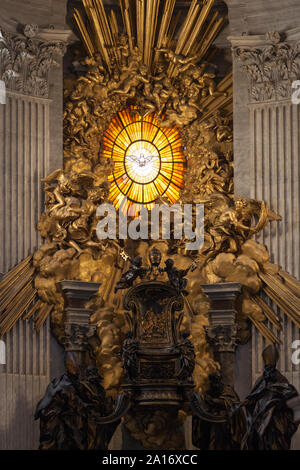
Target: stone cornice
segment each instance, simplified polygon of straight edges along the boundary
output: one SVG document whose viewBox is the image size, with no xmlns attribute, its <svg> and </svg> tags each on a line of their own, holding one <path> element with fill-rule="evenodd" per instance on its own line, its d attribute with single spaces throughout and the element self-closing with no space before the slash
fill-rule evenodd
<svg viewBox="0 0 300 470">
<path fill-rule="evenodd" d="M 39 97 L 48 98 L 49 93 L 48 76 L 50 68 L 58 65 L 58 58 L 65 53 L 66 46 L 67 32 L 63 30 L 59 31 L 51 28 L 39 31 L 38 25 L 30 24 L 23 27 L 23 34 L 20 34 L 6 30 L 0 26 L 0 79 L 4 81 L 7 89 L 13 91 L 28 95 Z"/>
<path fill-rule="evenodd" d="M 270 32 L 263 36 L 250 36 L 230 37 L 233 48 L 233 54 L 236 59 L 240 60 L 243 65 L 243 69 L 248 75 L 250 81 L 249 94 L 250 102 L 254 103 L 286 100 L 291 98 L 292 90 L 292 83 L 300 78 L 300 29 L 298 28 L 285 33 Z"/>
<path fill-rule="evenodd" d="M 227 37 L 228 41 L 230 41 L 233 48 L 238 47 L 262 47 L 274 44 L 274 37 L 271 32 L 266 34 L 258 35 L 252 35 L 248 34 L 240 35 L 231 35 Z M 298 27 L 287 31 L 281 32 L 275 32 L 276 35 L 280 34 L 280 39 L 288 42 L 296 42 L 300 41 L 300 28 Z"/>
</svg>

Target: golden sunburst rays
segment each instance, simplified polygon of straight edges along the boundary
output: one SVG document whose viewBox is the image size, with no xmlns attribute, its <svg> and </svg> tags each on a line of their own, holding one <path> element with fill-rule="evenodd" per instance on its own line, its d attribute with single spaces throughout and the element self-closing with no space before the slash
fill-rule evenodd
<svg viewBox="0 0 300 470">
<path fill-rule="evenodd" d="M 179 198 L 180 192 L 183 187 L 186 161 L 183 152 L 180 133 L 176 127 L 165 129 L 159 127 L 157 113 L 151 114 L 143 118 L 135 111 L 136 107 L 130 107 L 118 113 L 113 119 L 104 135 L 101 156 L 108 158 L 113 158 L 115 164 L 113 172 L 109 179 L 111 184 L 109 199 L 117 209 L 121 209 L 135 215 L 142 205 L 151 209 L 155 201 L 161 196 L 167 197 L 170 203 L 175 203 Z M 121 203 L 127 199 L 126 207 Z"/>
<path fill-rule="evenodd" d="M 54 306 L 41 301 L 37 295 L 37 291 L 34 285 L 34 280 L 35 270 L 32 264 L 32 255 L 31 255 L 11 269 L 3 278 L 0 283 L 0 337 L 9 332 L 20 319 L 27 320 L 34 318 L 35 330 L 39 331 L 50 314 Z"/>
<path fill-rule="evenodd" d="M 214 40 L 224 24 L 223 18 L 219 16 L 218 12 L 212 12 L 214 0 L 206 0 L 202 2 L 192 0 L 187 14 L 178 32 L 179 13 L 174 14 L 175 0 L 120 0 L 119 3 L 125 32 L 128 38 L 130 53 L 136 45 L 142 54 L 144 63 L 151 69 L 160 58 L 161 53 L 157 50 L 164 47 L 170 48 L 175 42 L 175 53 L 187 56 L 197 55 L 199 61 L 204 58 Z M 89 55 L 93 56 L 96 51 L 100 54 L 109 71 L 113 68 L 113 63 L 120 63 L 119 36 L 119 28 L 115 12 L 111 10 L 107 15 L 102 0 L 82 0 L 86 15 L 86 21 L 77 9 L 74 10 L 74 17 L 84 44 Z M 171 77 L 175 68 L 171 63 L 168 72 Z"/>
<path fill-rule="evenodd" d="M 232 98 L 233 94 L 233 89 L 232 72 L 229 72 L 220 82 L 217 87 L 217 91 L 224 93 L 226 95 L 210 95 L 204 98 L 201 104 L 204 109 L 202 116 L 198 119 L 200 123 L 207 120 L 211 117 L 219 110 L 223 111 L 227 117 L 232 117 L 233 113 L 233 102 Z"/>
</svg>

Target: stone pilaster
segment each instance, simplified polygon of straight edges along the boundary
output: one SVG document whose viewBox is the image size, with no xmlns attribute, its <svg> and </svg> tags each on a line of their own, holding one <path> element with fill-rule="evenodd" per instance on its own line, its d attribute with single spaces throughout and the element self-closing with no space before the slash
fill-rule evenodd
<svg viewBox="0 0 300 470">
<path fill-rule="evenodd" d="M 214 284 L 208 284 L 202 286 L 204 293 L 209 297 L 211 305 L 209 313 L 210 319 L 210 325 L 206 327 L 207 336 L 214 349 L 215 357 L 221 366 L 224 383 L 234 386 L 234 373 L 235 353 L 238 342 L 237 339 L 238 328 L 236 324 L 236 313 L 235 305 L 236 299 L 241 290 L 241 285 L 238 283 L 218 283 Z"/>
<path fill-rule="evenodd" d="M 43 34 L 36 25 L 30 24 L 23 27 L 23 34 L 6 31 L 0 24 L 0 79 L 6 88 L 6 97 L 5 104 L 0 105 L 0 162 L 1 167 L 0 182 L 0 221 L 3 228 L 1 232 L 0 271 L 5 272 L 37 249 L 41 242 L 36 226 L 43 208 L 43 194 L 40 179 L 50 171 L 50 147 L 52 139 L 51 126 L 53 105 L 50 89 L 50 72 L 53 67 L 59 68 L 60 63 L 65 50 L 65 42 L 55 39 L 55 30 L 51 30 L 53 35 L 44 33 L 48 37 L 52 37 L 51 41 L 40 38 L 38 34 Z M 62 81 L 56 85 L 62 89 Z M 62 164 L 62 149 L 59 166 Z M 59 122 L 58 115 L 54 121 Z M 60 39 L 62 34 L 57 34 Z"/>
<path fill-rule="evenodd" d="M 292 93 L 296 91 L 293 87 L 294 82 L 300 79 L 300 29 L 296 29 L 286 33 L 270 32 L 265 35 L 252 36 L 248 35 L 230 37 L 233 48 L 233 56 L 235 64 L 247 85 L 248 92 L 244 99 L 244 106 L 247 110 L 249 117 L 248 128 L 243 130 L 248 139 L 250 153 L 248 162 L 242 162 L 244 156 L 239 153 L 235 154 L 235 165 L 239 173 L 239 165 L 247 164 L 250 177 L 247 182 L 250 190 L 248 196 L 259 200 L 264 199 L 282 218 L 282 222 L 269 226 L 257 239 L 267 245 L 274 261 L 296 277 L 300 278 L 300 267 L 297 261 L 297 255 L 300 239 L 299 201 L 300 197 L 299 174 L 299 144 L 300 106 L 292 103 Z M 238 183 L 239 189 L 242 184 Z M 235 119 L 239 119 L 238 114 Z"/>
<path fill-rule="evenodd" d="M 0 272 L 6 272 L 13 266 L 38 248 L 41 242 L 36 226 L 43 209 L 43 192 L 40 179 L 56 168 L 61 168 L 63 163 L 62 140 L 62 58 L 70 31 L 63 26 L 65 22 L 65 0 L 45 2 L 17 2 L 4 0 L 5 4 L 0 6 L 0 84 L 5 86 L 6 97 L 0 99 L 0 225 L 2 229 L 0 237 Z M 7 362 L 0 369 L 0 392 L 1 396 L 0 421 L 4 425 L 0 437 L 0 449 L 34 449 L 38 447 L 39 428 L 33 417 L 35 407 L 51 378 L 59 375 L 63 370 L 63 356 L 60 348 L 50 333 L 50 323 L 48 319 L 38 334 L 34 329 L 32 321 L 19 321 L 5 337 Z M 37 27 L 35 23 L 48 24 L 52 22 L 57 26 Z M 55 2 L 55 16 L 50 12 Z M 29 23 L 22 26 L 21 21 L 25 21 Z M 61 24 L 61 29 L 54 29 Z"/>
<path fill-rule="evenodd" d="M 70 280 L 62 280 L 60 283 L 65 300 L 65 313 L 66 317 L 65 326 L 65 335 L 64 342 L 66 351 L 73 352 L 77 359 L 80 365 L 84 365 L 85 356 L 87 348 L 88 340 L 95 332 L 95 325 L 90 324 L 90 317 L 92 313 L 92 310 L 86 308 L 86 304 L 90 299 L 98 290 L 101 284 L 99 283 Z"/>
<path fill-rule="evenodd" d="M 272 223 L 257 237 L 257 241 L 267 246 L 271 260 L 296 277 L 300 277 L 299 255 L 300 233 L 300 197 L 299 174 L 300 150 L 299 146 L 300 106 L 292 102 L 292 93 L 296 91 L 295 82 L 300 79 L 300 27 L 285 31 L 281 30 L 254 35 L 247 34 L 228 37 L 232 44 L 233 58 L 234 106 L 234 128 L 235 144 L 234 155 L 236 196 L 240 195 L 266 201 L 273 210 L 282 217 L 282 221 Z M 298 365 L 291 364 L 291 343 L 299 337 L 299 331 L 290 320 L 281 315 L 282 321 L 280 361 L 278 367 L 291 383 L 300 388 L 300 370 Z M 252 385 L 263 369 L 261 354 L 265 346 L 265 340 L 253 329 L 251 354 L 252 370 Z M 243 345 L 239 365 L 239 383 L 246 383 L 246 367 L 241 366 L 242 362 L 246 364 L 247 347 Z M 266 23 L 262 31 L 268 31 L 269 25 Z M 280 314 L 278 308 L 270 303 L 271 307 Z M 283 18 L 288 14 L 284 10 Z M 273 330 L 273 325 L 267 325 Z"/>
</svg>

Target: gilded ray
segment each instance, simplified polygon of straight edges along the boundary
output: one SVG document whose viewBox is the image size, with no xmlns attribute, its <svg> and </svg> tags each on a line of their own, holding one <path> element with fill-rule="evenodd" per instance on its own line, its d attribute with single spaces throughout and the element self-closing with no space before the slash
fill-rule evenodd
<svg viewBox="0 0 300 470">
<path fill-rule="evenodd" d="M 98 52 L 101 56 L 109 71 L 111 71 L 115 60 L 119 64 L 121 57 L 118 45 L 118 39 L 122 30 L 127 34 L 130 53 L 137 46 L 142 55 L 144 64 L 153 70 L 161 55 L 160 48 L 170 48 L 172 43 L 176 42 L 175 53 L 186 57 L 196 54 L 201 60 L 208 51 L 213 41 L 223 25 L 223 20 L 217 12 L 211 14 L 214 0 L 207 0 L 203 2 L 192 0 L 187 14 L 178 33 L 178 39 L 175 35 L 181 15 L 180 11 L 174 14 L 175 0 L 120 0 L 119 3 L 123 26 L 118 25 L 116 14 L 111 8 L 107 13 L 104 7 L 103 0 L 83 0 L 83 5 L 87 18 L 85 22 L 81 13 L 76 8 L 74 12 L 74 18 L 83 42 L 90 56 Z M 174 64 L 170 63 L 168 72 L 169 76 L 173 76 L 175 69 Z"/>
</svg>

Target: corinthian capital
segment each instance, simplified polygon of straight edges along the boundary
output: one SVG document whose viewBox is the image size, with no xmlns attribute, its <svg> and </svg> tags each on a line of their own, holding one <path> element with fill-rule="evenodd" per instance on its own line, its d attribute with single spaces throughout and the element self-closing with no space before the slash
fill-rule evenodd
<svg viewBox="0 0 300 470">
<path fill-rule="evenodd" d="M 7 89 L 29 95 L 46 98 L 48 97 L 48 74 L 51 67 L 58 65 L 57 58 L 65 53 L 65 42 L 61 41 L 46 41 L 37 37 L 38 29 L 37 25 L 30 24 L 23 27 L 23 34 L 18 34 L 13 32 L 9 32 L 0 27 L 0 80 L 4 81 Z"/>
<path fill-rule="evenodd" d="M 276 31 L 272 31 L 263 36 L 251 36 L 231 37 L 234 55 L 243 65 L 243 69 L 248 75 L 250 82 L 249 92 L 250 98 L 250 102 L 261 102 L 278 101 L 291 98 L 292 90 L 292 83 L 296 80 L 300 79 L 300 42 L 298 36 L 294 30 L 293 34 L 285 35 Z"/>
</svg>

